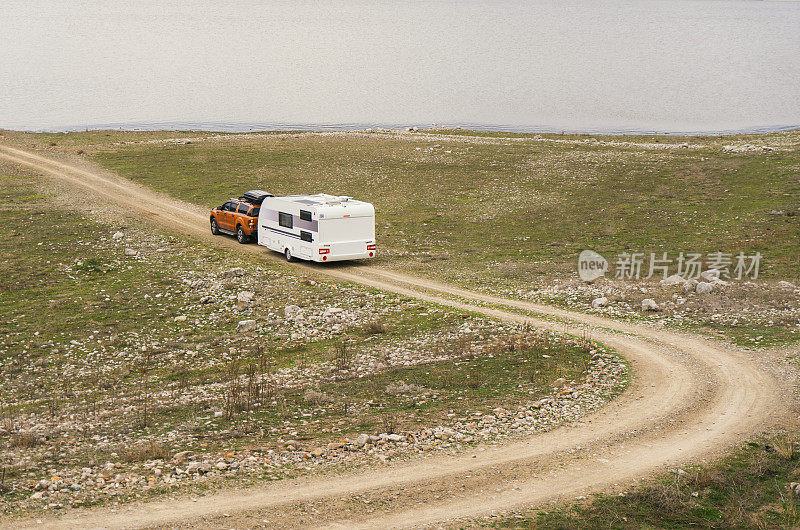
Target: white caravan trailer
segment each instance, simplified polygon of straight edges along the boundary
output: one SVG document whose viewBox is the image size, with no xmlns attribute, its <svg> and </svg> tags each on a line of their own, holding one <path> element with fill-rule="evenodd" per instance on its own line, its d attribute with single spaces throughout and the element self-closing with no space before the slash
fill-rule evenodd
<svg viewBox="0 0 800 530">
<path fill-rule="evenodd" d="M 265 197 L 260 208 L 257 234 L 258 244 L 284 254 L 289 261 L 296 258 L 319 262 L 325 262 L 375 257 L 376 252 L 374 208 L 372 204 L 356 200 L 349 197 L 324 194 Z"/>
</svg>

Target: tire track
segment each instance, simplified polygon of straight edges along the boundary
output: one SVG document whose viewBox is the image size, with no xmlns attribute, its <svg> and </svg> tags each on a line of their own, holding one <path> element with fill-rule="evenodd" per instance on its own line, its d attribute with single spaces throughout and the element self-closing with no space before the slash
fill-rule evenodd
<svg viewBox="0 0 800 530">
<path fill-rule="evenodd" d="M 334 268 L 300 264 L 307 271 L 509 321 L 523 322 L 558 331 L 589 325 L 594 338 L 616 349 L 630 361 L 636 378 L 626 393 L 579 424 L 488 448 L 484 453 L 429 457 L 336 475 L 325 475 L 269 484 L 246 490 L 226 490 L 205 496 L 200 503 L 181 498 L 145 503 L 114 511 L 106 508 L 71 512 L 60 518 L 44 520 L 42 526 L 30 521 L 15 521 L 20 526 L 71 528 L 94 526 L 129 528 L 160 526 L 214 526 L 233 523 L 252 524 L 265 516 L 278 517 L 282 526 L 311 525 L 376 528 L 412 526 L 479 516 L 489 512 L 527 506 L 626 483 L 662 468 L 712 455 L 749 435 L 782 420 L 787 412 L 778 383 L 741 352 L 701 338 L 542 305 L 480 293 L 375 267 L 353 265 Z M 101 170 L 54 159 L 0 144 L 0 158 L 92 192 L 131 211 L 147 214 L 150 221 L 219 246 L 276 260 L 281 258 L 259 247 L 212 237 L 209 232 L 207 214 L 198 208 L 157 193 Z M 347 503 L 351 495 L 369 493 L 385 501 L 386 510 L 378 514 L 355 510 Z M 322 508 L 318 516 L 301 520 L 296 510 L 298 503 L 318 503 Z M 486 491 L 502 482 L 502 476 L 520 479 L 516 488 Z M 407 494 L 401 500 L 392 500 L 399 487 Z M 545 470 L 534 475 L 533 468 Z"/>
</svg>

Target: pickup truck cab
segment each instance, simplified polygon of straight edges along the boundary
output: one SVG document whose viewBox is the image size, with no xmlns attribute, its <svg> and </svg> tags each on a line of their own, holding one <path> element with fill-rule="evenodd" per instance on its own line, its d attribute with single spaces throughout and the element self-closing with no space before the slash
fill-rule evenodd
<svg viewBox="0 0 800 530">
<path fill-rule="evenodd" d="M 224 234 L 236 236 L 238 243 L 245 244 L 252 240 L 257 240 L 257 226 L 260 209 L 260 205 L 264 198 L 273 195 L 259 190 L 252 190 L 237 198 L 231 198 L 222 205 L 212 209 L 210 217 L 211 232 L 215 235 Z"/>
</svg>

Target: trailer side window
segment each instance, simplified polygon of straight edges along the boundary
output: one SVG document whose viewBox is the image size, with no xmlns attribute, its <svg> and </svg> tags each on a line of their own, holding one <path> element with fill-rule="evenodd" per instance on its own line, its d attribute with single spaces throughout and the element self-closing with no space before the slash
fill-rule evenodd
<svg viewBox="0 0 800 530">
<path fill-rule="evenodd" d="M 301 230 L 300 235 L 302 241 L 311 242 L 313 241 L 313 237 L 311 232 Z"/>
<path fill-rule="evenodd" d="M 290 214 L 282 212 L 279 212 L 279 226 L 287 228 L 293 228 L 293 216 Z"/>
<path fill-rule="evenodd" d="M 312 216 L 311 212 L 304 210 L 300 210 L 300 218 L 301 220 L 310 221 L 312 220 Z"/>
</svg>

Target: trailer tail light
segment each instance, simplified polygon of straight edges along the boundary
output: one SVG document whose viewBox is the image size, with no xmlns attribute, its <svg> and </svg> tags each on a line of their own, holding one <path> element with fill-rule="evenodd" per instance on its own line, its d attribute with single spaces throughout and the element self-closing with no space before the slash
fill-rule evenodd
<svg viewBox="0 0 800 530">
<path fill-rule="evenodd" d="M 326 248 L 320 248 L 319 250 L 319 254 L 321 255 L 328 254 L 330 253 L 330 249 Z"/>
<path fill-rule="evenodd" d="M 368 244 L 367 246 L 367 250 L 374 251 L 376 250 L 376 244 Z"/>
</svg>

